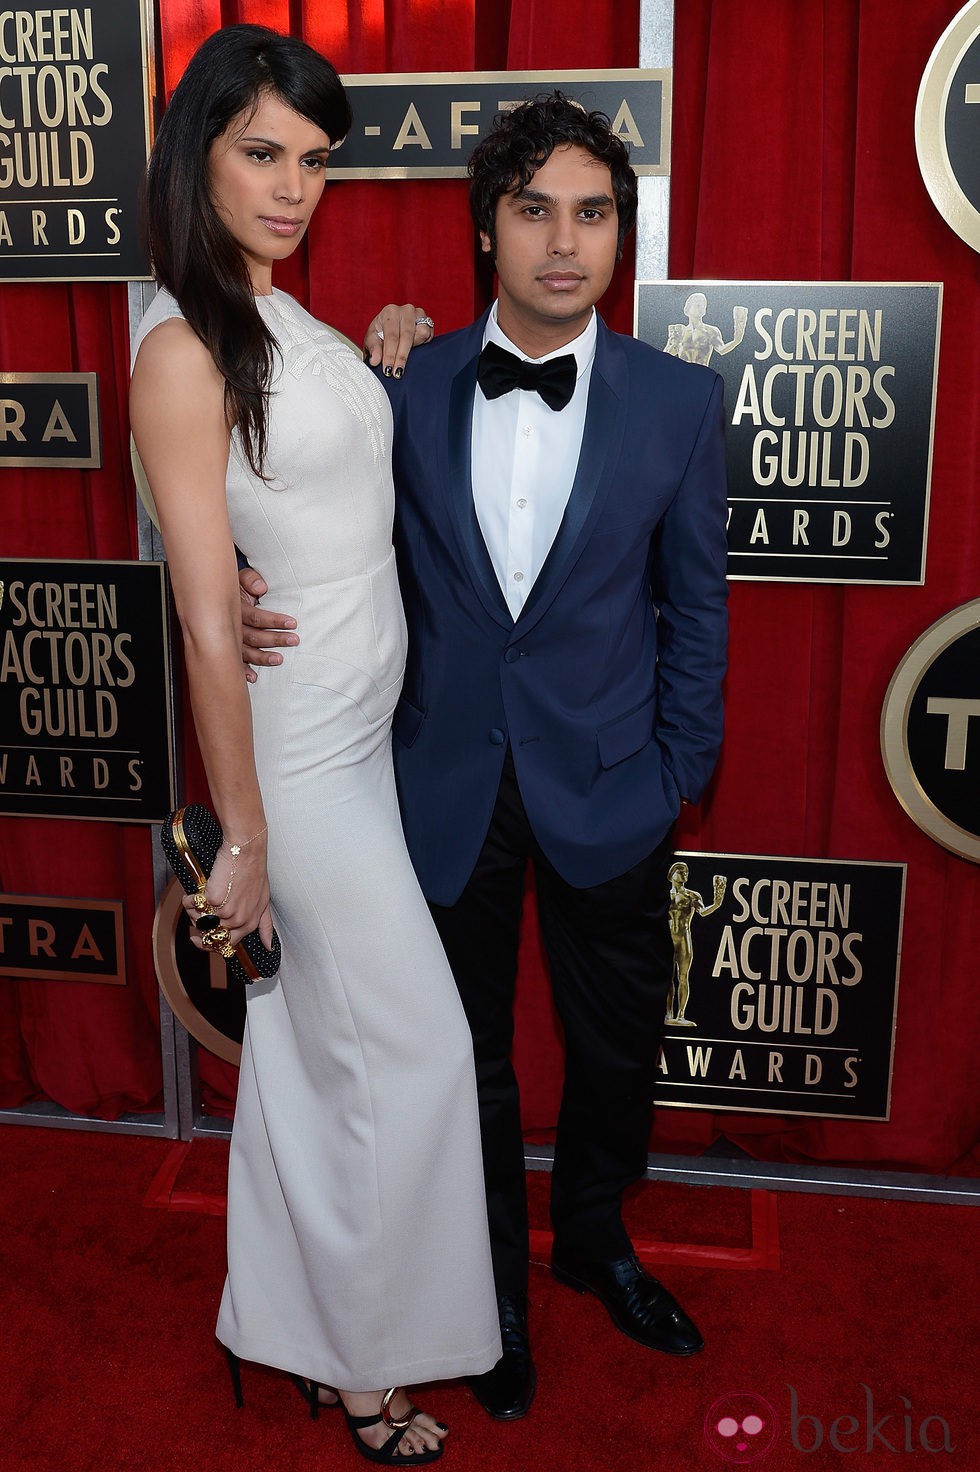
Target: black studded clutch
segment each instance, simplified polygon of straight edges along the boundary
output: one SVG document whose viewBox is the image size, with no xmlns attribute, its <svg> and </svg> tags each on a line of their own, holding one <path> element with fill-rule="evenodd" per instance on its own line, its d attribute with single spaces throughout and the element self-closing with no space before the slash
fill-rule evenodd
<svg viewBox="0 0 980 1472">
<path fill-rule="evenodd" d="M 222 828 L 208 808 L 200 804 L 190 804 L 174 811 L 162 826 L 161 845 L 170 866 L 186 893 L 203 895 L 210 874 L 223 840 Z M 225 958 L 230 977 L 244 984 L 274 976 L 281 966 L 281 945 L 279 935 L 274 930 L 272 949 L 266 948 L 256 930 L 245 936 L 236 946 L 211 943 Z M 214 933 L 222 926 L 218 916 L 203 911 L 196 920 L 198 930 Z"/>
</svg>

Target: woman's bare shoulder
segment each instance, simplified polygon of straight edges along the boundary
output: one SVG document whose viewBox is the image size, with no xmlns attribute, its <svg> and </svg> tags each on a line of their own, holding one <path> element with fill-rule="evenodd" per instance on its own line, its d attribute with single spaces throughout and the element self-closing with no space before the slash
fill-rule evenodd
<svg viewBox="0 0 980 1472">
<path fill-rule="evenodd" d="M 226 431 L 224 411 L 224 381 L 205 345 L 183 318 L 171 317 L 154 326 L 141 343 L 133 369 L 130 397 L 130 412 L 134 430 L 145 434 L 148 427 L 166 423 L 171 434 L 196 436 L 206 427 L 216 427 L 223 435 Z"/>
<path fill-rule="evenodd" d="M 165 319 L 152 327 L 140 345 L 134 366 L 134 377 L 139 373 L 155 376 L 162 374 L 188 375 L 197 382 L 220 381 L 220 375 L 207 347 L 183 318 L 174 316 Z"/>
</svg>

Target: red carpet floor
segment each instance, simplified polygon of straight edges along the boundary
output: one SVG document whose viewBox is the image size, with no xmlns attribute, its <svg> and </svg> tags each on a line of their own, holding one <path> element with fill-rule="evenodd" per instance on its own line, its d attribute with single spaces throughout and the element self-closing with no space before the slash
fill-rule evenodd
<svg viewBox="0 0 980 1472">
<path fill-rule="evenodd" d="M 764 1472 L 920 1465 L 980 1470 L 980 1435 L 975 1407 L 980 1330 L 976 1210 L 823 1196 L 781 1195 L 657 1184 L 640 1188 L 629 1205 L 633 1235 L 669 1244 L 650 1256 L 706 1334 L 707 1348 L 689 1361 L 645 1351 L 615 1331 L 598 1302 L 556 1286 L 544 1266 L 544 1233 L 536 1237 L 530 1297 L 540 1388 L 530 1416 L 508 1426 L 491 1422 L 460 1385 L 439 1386 L 423 1397 L 453 1428 L 442 1465 L 450 1472 L 688 1472 L 751 1465 Z M 199 1141 L 187 1149 L 157 1139 L 0 1127 L 0 1256 L 3 1278 L 0 1347 L 0 1468 L 5 1472 L 341 1472 L 363 1465 L 336 1413 L 310 1423 L 294 1388 L 273 1372 L 245 1366 L 245 1409 L 237 1412 L 212 1335 L 223 1270 L 224 1144 Z M 547 1176 L 529 1176 L 537 1227 L 545 1227 Z"/>
</svg>

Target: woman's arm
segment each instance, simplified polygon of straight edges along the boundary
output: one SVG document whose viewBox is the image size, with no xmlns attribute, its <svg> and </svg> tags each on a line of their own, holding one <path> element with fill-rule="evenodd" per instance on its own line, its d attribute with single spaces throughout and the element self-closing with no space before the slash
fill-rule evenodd
<svg viewBox="0 0 980 1472">
<path fill-rule="evenodd" d="M 177 318 L 156 326 L 141 345 L 133 374 L 130 405 L 133 434 L 157 507 L 178 614 L 182 627 L 191 704 L 211 794 L 226 839 L 206 887 L 208 896 L 235 943 L 257 927 L 266 945 L 271 944 L 272 929 L 266 861 L 265 817 L 254 764 L 250 707 L 241 661 L 242 630 L 236 558 L 227 512 L 225 482 L 230 440 L 224 409 L 224 383 L 206 349 L 187 324 Z M 227 846 L 249 844 L 234 861 Z"/>
</svg>

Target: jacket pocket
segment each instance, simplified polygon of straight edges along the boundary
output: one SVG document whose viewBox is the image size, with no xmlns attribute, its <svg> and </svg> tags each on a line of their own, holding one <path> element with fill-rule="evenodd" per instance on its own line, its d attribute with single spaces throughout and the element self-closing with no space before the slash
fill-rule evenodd
<svg viewBox="0 0 980 1472">
<path fill-rule="evenodd" d="M 652 740 L 656 703 L 656 698 L 652 697 L 635 710 L 600 727 L 596 732 L 600 760 L 603 768 L 610 768 L 641 750 Z"/>
<path fill-rule="evenodd" d="M 426 712 L 402 697 L 395 710 L 392 727 L 393 734 L 403 746 L 410 747 L 414 744 L 426 715 Z"/>
</svg>

